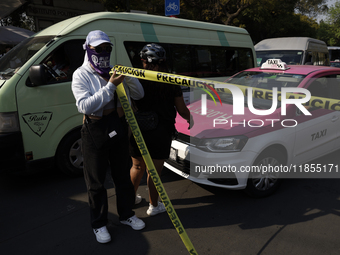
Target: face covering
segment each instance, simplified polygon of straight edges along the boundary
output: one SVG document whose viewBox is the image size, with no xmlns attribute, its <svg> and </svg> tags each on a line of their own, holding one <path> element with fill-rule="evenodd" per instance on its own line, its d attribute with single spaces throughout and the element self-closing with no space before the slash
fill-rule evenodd
<svg viewBox="0 0 340 255">
<path fill-rule="evenodd" d="M 86 50 L 88 57 L 89 60 L 92 66 L 98 74 L 102 76 L 103 78 L 110 79 L 109 71 L 111 70 L 110 67 L 110 53 L 109 53 L 104 50 L 100 53 L 98 53 L 93 49 L 89 48 L 88 44 L 87 46 L 86 44 Z"/>
</svg>

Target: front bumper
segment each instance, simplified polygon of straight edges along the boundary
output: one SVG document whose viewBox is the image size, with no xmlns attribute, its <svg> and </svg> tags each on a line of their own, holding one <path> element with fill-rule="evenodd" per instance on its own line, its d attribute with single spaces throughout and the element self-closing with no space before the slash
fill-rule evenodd
<svg viewBox="0 0 340 255">
<path fill-rule="evenodd" d="M 191 144 L 178 140 L 174 140 L 172 143 L 172 147 L 176 153 L 171 155 L 169 159 L 166 160 L 165 167 L 177 174 L 194 182 L 207 185 L 236 190 L 246 189 L 249 172 L 241 170 L 247 166 L 251 166 L 255 160 L 258 154 L 254 152 L 245 150 L 246 151 L 227 153 L 215 153 L 202 151 Z M 200 170 L 207 169 L 215 166 L 231 170 L 231 168 L 237 171 L 225 171 L 219 174 L 213 173 L 215 174 L 199 171 Z"/>
<path fill-rule="evenodd" d="M 24 154 L 22 137 L 21 132 L 13 132 L 15 133 L 0 134 L 0 172 L 4 172 L 9 170 L 18 169 L 22 169 L 25 165 L 25 161 Z"/>
</svg>

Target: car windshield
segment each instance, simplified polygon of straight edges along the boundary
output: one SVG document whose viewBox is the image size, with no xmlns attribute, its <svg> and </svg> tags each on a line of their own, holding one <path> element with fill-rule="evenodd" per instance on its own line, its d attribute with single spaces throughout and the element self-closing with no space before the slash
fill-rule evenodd
<svg viewBox="0 0 340 255">
<path fill-rule="evenodd" d="M 6 80 L 11 78 L 21 67 L 23 65 L 37 52 L 51 40 L 55 36 L 43 36 L 41 37 L 36 37 L 28 38 L 19 44 L 7 53 L 2 57 L 0 59 L 0 80 Z"/>
<path fill-rule="evenodd" d="M 281 60 L 289 65 L 300 65 L 302 61 L 303 51 L 299 50 L 280 50 L 274 51 L 276 50 L 272 50 L 268 51 L 256 51 L 257 61 L 257 66 L 260 66 L 269 59 L 281 59 Z"/>
<path fill-rule="evenodd" d="M 306 75 L 286 73 L 281 73 L 250 71 L 243 71 L 230 78 L 225 81 L 225 83 L 244 86 L 257 88 L 261 89 L 272 90 L 275 86 L 279 92 L 282 87 L 297 87 L 306 76 Z M 258 109 L 270 109 L 272 106 L 272 99 L 253 98 L 252 102 L 254 107 Z M 233 104 L 233 98 L 232 94 L 220 92 L 218 92 L 219 95 L 223 104 Z M 195 88 L 190 91 L 194 92 L 191 96 L 190 100 L 193 101 L 200 99 L 202 94 L 207 93 L 200 88 Z M 218 101 L 218 98 L 211 92 L 211 96 L 206 98 L 209 100 L 213 100 Z M 244 101 L 247 108 L 247 98 L 246 95 Z M 282 105 L 278 102 L 278 108 Z"/>
<path fill-rule="evenodd" d="M 232 77 L 226 81 L 226 83 L 262 89 L 271 90 L 276 87 L 279 92 L 282 87 L 297 87 L 306 76 L 300 74 L 264 72 L 244 71 Z M 253 98 L 253 104 L 255 108 L 262 109 L 270 109 L 272 105 L 272 100 L 257 98 Z M 228 102 L 232 102 L 232 98 L 231 94 L 221 93 L 221 97 L 222 101 Z M 278 107 L 280 107 L 280 103 L 278 103 Z M 247 102 L 246 98 L 244 102 Z"/>
</svg>

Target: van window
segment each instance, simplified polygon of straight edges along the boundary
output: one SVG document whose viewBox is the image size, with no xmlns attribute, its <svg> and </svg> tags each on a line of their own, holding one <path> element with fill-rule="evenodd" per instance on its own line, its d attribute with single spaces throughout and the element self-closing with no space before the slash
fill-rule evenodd
<svg viewBox="0 0 340 255">
<path fill-rule="evenodd" d="M 64 43 L 57 48 L 43 60 L 41 64 L 45 65 L 48 71 L 49 75 L 49 79 L 48 84 L 69 81 L 71 81 L 73 73 L 77 68 L 81 66 L 84 60 L 84 55 L 85 53 L 82 46 L 84 42 L 83 40 L 72 40 Z"/>
<path fill-rule="evenodd" d="M 212 77 L 228 77 L 242 70 L 254 67 L 253 55 L 251 48 L 243 48 L 216 46 L 202 46 L 198 45 L 176 44 L 158 43 L 166 50 L 167 58 L 167 63 L 169 68 L 169 72 L 187 76 L 203 78 Z M 124 42 L 125 47 L 133 67 L 138 68 L 142 68 L 141 59 L 140 61 L 139 53 L 146 43 L 147 42 Z"/>
<path fill-rule="evenodd" d="M 269 59 L 280 59 L 284 62 L 289 65 L 301 65 L 302 63 L 303 51 L 301 50 L 270 50 L 266 51 L 256 51 L 257 61 L 257 66 L 260 66 L 264 63 Z"/>
<path fill-rule="evenodd" d="M 52 39 L 55 37 L 53 36 L 42 36 L 40 37 L 36 37 L 28 38 L 23 41 L 2 57 L 0 59 L 0 80 L 9 79 L 20 69 L 22 65 L 23 65 L 36 53 Z"/>
<path fill-rule="evenodd" d="M 312 55 L 312 59 L 311 60 L 313 61 L 305 61 L 307 62 L 311 62 L 315 65 L 329 65 L 328 60 L 328 54 L 323 52 L 318 52 L 314 51 L 312 52 L 308 52 L 309 55 Z"/>
<path fill-rule="evenodd" d="M 331 61 L 340 60 L 340 47 L 333 46 L 333 48 L 332 46 L 328 47 L 329 55 L 330 62 Z"/>
</svg>

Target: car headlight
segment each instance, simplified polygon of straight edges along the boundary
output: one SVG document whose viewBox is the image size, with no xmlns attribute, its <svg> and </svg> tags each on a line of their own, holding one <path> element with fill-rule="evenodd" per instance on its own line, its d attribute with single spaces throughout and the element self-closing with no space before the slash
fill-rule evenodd
<svg viewBox="0 0 340 255">
<path fill-rule="evenodd" d="M 247 137 L 243 136 L 232 136 L 234 137 L 230 137 L 214 138 L 202 139 L 197 147 L 202 150 L 212 152 L 237 152 L 242 150 L 246 143 L 248 139 Z"/>
<path fill-rule="evenodd" d="M 14 132 L 19 131 L 19 125 L 18 116 L 17 112 L 10 112 L 6 113 L 0 113 L 0 133 Z"/>
</svg>

